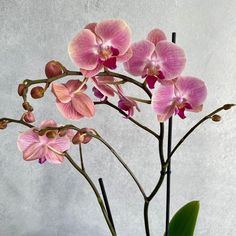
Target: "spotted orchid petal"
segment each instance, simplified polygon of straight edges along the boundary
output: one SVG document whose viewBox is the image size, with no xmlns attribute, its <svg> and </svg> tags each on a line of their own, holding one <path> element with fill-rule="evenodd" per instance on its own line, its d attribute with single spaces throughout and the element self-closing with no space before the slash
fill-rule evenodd
<svg viewBox="0 0 236 236">
<path fill-rule="evenodd" d="M 125 21 L 121 20 L 118 20 L 112 19 L 110 20 L 106 20 L 101 22 L 96 25 L 95 30 L 96 35 L 101 38 L 102 42 L 106 45 L 111 46 L 119 51 L 119 55 L 123 55 L 128 49 L 130 45 L 131 41 L 131 31 L 129 27 Z"/>
<path fill-rule="evenodd" d="M 86 70 L 94 70 L 97 66 L 98 60 L 99 58 L 97 53 L 96 52 L 98 47 L 95 34 L 90 30 L 89 29 L 85 29 L 80 32 L 73 38 L 69 44 L 68 49 L 69 55 L 74 64 L 79 67 Z"/>
<path fill-rule="evenodd" d="M 154 44 L 147 40 L 142 40 L 142 41 L 135 43 L 131 46 L 131 49 L 133 53 L 132 57 L 126 62 L 124 64 L 125 70 L 131 74 L 135 76 L 139 76 L 143 75 L 143 72 L 147 64 L 147 60 L 150 59 L 150 58 L 153 53 L 155 49 L 155 48 Z"/>
<path fill-rule="evenodd" d="M 162 30 L 158 29 L 152 29 L 154 30 L 150 31 L 147 37 L 147 41 L 148 40 L 154 44 L 156 46 L 158 42 L 163 41 L 161 40 L 165 40 L 167 39 L 165 34 Z"/>
<path fill-rule="evenodd" d="M 185 66 L 186 60 L 184 50 L 175 44 L 170 42 L 164 41 L 159 41 L 161 42 L 157 43 L 155 51 L 160 62 L 160 69 L 163 75 L 166 80 L 173 79 L 180 75 L 182 72 Z"/>
</svg>

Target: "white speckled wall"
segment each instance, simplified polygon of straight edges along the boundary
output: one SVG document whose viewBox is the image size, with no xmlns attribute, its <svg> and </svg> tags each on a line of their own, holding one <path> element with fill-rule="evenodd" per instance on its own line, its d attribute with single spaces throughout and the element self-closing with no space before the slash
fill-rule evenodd
<svg viewBox="0 0 236 236">
<path fill-rule="evenodd" d="M 69 1 L 55 0 L 0 0 L 0 95 L 1 99 L 0 117 L 6 116 L 18 118 L 22 112 L 20 99 L 16 94 L 17 84 L 27 78 L 35 79 L 44 77 L 44 64 L 51 59 L 58 59 L 69 68 L 75 69 L 67 54 L 67 44 L 73 35 L 89 22 L 110 18 L 124 18 L 132 28 L 134 41 L 143 39 L 152 27 L 160 27 L 170 38 L 172 30 L 177 32 L 177 43 L 185 49 L 188 61 L 185 71 L 185 75 L 193 75 L 203 79 L 207 84 L 209 92 L 202 114 L 192 114 L 183 121 L 175 117 L 174 122 L 174 144 L 196 122 L 204 115 L 225 103 L 236 102 L 236 2 L 231 0 L 189 0 L 124 1 L 120 0 L 73 0 Z M 16 144 L 17 133 L 25 129 L 21 126 L 11 125 L 8 129 L 0 132 L 0 236 L 105 236 L 110 235 L 93 193 L 82 177 L 66 161 L 61 165 L 40 165 L 36 162 L 24 162 Z M 224 118 L 221 123 L 207 122 L 192 135 L 176 153 L 173 159 L 173 169 L 171 213 L 187 202 L 196 199 L 201 200 L 201 208 L 195 236 L 229 236 L 236 235 L 235 223 L 236 193 L 236 109 L 222 113 Z M 143 202 L 142 197 L 134 183 L 121 166 L 107 149 L 96 140 L 84 148 L 84 152 L 86 168 L 94 180 L 103 176 L 119 236 L 145 236 L 143 224 Z M 96 128 L 115 148 L 133 170 L 144 186 L 149 193 L 154 186 L 159 174 L 159 166 L 157 146 L 155 139 L 124 119 L 116 112 L 107 107 L 98 106 L 97 115 L 93 120 L 83 120 L 76 124 Z M 150 207 L 150 224 L 152 236 L 163 236 L 165 206 L 164 208 L 164 185 Z M 37 102 L 33 102 L 38 120 L 53 118 L 60 123 L 66 122 L 59 114 L 54 103 L 55 98 L 48 93 L 45 98 Z M 158 127 L 153 112 L 146 106 L 141 106 L 143 112 L 136 115 L 136 119 L 158 131 Z M 145 96 L 139 89 L 135 90 L 139 97 Z M 78 151 L 75 147 L 74 156 L 78 157 Z"/>
</svg>

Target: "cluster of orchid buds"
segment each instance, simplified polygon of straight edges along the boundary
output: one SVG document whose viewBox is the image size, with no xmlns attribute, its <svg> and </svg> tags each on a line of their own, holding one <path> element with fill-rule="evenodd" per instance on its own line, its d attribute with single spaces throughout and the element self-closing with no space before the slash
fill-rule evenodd
<svg viewBox="0 0 236 236">
<path fill-rule="evenodd" d="M 46 79 L 36 80 L 26 80 L 18 86 L 18 93 L 23 99 L 23 107 L 25 111 L 19 120 L 4 118 L 0 119 L 0 129 L 5 129 L 9 123 L 21 123 L 29 128 L 20 134 L 17 141 L 18 147 L 23 154 L 24 161 L 38 160 L 41 165 L 46 161 L 56 164 L 62 163 L 66 156 L 74 167 L 91 183 L 89 178 L 83 167 L 79 167 L 68 154 L 71 144 L 88 144 L 93 137 L 98 139 L 109 148 L 127 170 L 138 186 L 146 203 L 150 202 L 162 184 L 171 155 L 165 159 L 163 151 L 164 122 L 174 115 L 178 115 L 182 119 L 186 118 L 186 112 L 200 112 L 207 95 L 207 88 L 203 81 L 193 76 L 182 75 L 186 62 L 186 58 L 184 50 L 173 42 L 168 41 L 164 32 L 157 28 L 150 31 L 145 39 L 133 43 L 131 39 L 131 31 L 127 23 L 122 20 L 113 19 L 89 24 L 73 37 L 68 46 L 69 56 L 79 71 L 71 71 L 59 62 L 53 60 L 47 63 L 45 67 Z M 68 120 L 78 121 L 83 118 L 92 118 L 96 113 L 96 105 L 105 104 L 116 110 L 129 120 L 156 137 L 160 143 L 159 150 L 161 165 L 161 175 L 156 187 L 150 196 L 147 195 L 132 172 L 111 146 L 92 128 L 78 128 L 73 125 L 60 126 L 52 119 L 42 121 L 40 125 L 36 127 L 31 124 L 36 121 L 33 109 L 27 97 L 29 90 L 32 98 L 37 99 L 43 98 L 49 87 L 56 100 L 56 106 L 61 115 Z M 160 133 L 158 134 L 134 119 L 135 112 L 140 111 L 139 103 L 151 104 L 150 108 L 160 124 Z M 141 89 L 148 99 L 133 97 L 125 93 L 123 87 L 128 83 Z M 221 117 L 216 113 L 230 108 L 235 104 L 227 104 L 204 117 L 200 123 L 208 119 L 219 121 Z M 117 235 L 106 212 L 101 206 L 112 235 Z M 113 71 L 121 64 L 128 75 L 120 74 Z M 66 76 L 77 77 L 76 79 L 71 79 L 64 83 L 55 82 Z M 146 216 L 145 223 L 146 235 L 149 235 L 148 221 Z M 94 96 L 93 98 L 86 93 L 90 85 Z M 110 102 L 110 97 L 117 97 L 117 105 Z M 182 139 L 175 147 L 174 152 L 184 140 Z M 97 190 L 92 187 L 98 197 Z"/>
</svg>

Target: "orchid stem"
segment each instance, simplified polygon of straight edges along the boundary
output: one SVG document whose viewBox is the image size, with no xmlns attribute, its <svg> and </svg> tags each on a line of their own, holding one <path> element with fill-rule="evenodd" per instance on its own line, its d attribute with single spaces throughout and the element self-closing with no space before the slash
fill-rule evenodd
<svg viewBox="0 0 236 236">
<path fill-rule="evenodd" d="M 95 185 L 91 179 L 86 172 L 81 169 L 75 162 L 67 152 L 64 152 L 65 156 L 73 166 L 80 174 L 84 176 L 84 177 L 87 181 L 91 187 L 95 194 L 97 198 L 97 200 L 99 204 L 105 219 L 108 226 L 112 235 L 112 236 L 116 236 L 116 233 L 109 218 L 108 214 L 105 207 L 101 197 Z"/>
<path fill-rule="evenodd" d="M 82 144 L 80 142 L 79 145 L 79 150 L 80 156 L 81 168 L 84 172 L 85 170 L 83 158 L 82 148 Z"/>
</svg>

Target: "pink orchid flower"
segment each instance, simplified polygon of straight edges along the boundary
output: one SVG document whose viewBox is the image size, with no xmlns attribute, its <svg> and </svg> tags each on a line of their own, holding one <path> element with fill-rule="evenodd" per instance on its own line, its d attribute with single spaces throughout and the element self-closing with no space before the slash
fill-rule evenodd
<svg viewBox="0 0 236 236">
<path fill-rule="evenodd" d="M 78 66 L 85 77 L 91 77 L 97 74 L 103 67 L 111 69 L 116 69 L 116 61 L 123 62 L 128 60 L 131 56 L 133 52 L 129 49 L 131 42 L 131 33 L 130 29 L 126 23 L 122 20 L 106 20 L 99 23 L 92 23 L 88 25 L 71 40 L 68 47 L 69 55 L 72 60 L 76 66 Z"/>
<path fill-rule="evenodd" d="M 113 77 L 109 76 L 96 76 L 98 77 L 93 77 L 92 79 L 94 86 L 92 90 L 93 90 L 94 94 L 96 97 L 101 99 L 105 97 L 109 97 L 112 96 L 112 98 L 115 94 L 115 89 L 110 86 L 109 83 L 114 82 L 115 80 Z"/>
<path fill-rule="evenodd" d="M 128 118 L 134 115 L 134 113 L 135 107 L 137 111 L 141 111 L 140 110 L 137 103 L 132 97 L 126 96 L 123 94 L 123 91 L 120 85 L 118 88 L 118 93 L 120 100 L 118 102 L 118 107 L 123 110 L 128 112 L 126 117 L 124 118 Z"/>
<path fill-rule="evenodd" d="M 83 117 L 93 117 L 95 113 L 95 107 L 93 102 L 89 96 L 84 93 L 83 93 L 87 88 L 87 86 L 80 81 L 78 80 L 70 80 L 65 83 L 66 84 L 61 84 L 53 83 L 52 86 L 52 91 L 56 97 L 57 98 L 56 103 L 58 110 L 62 113 L 65 118 L 72 120 L 78 120 L 82 118 Z"/>
<path fill-rule="evenodd" d="M 184 68 L 186 61 L 185 54 L 183 50 L 175 44 L 170 42 L 166 41 L 166 36 L 162 31 L 158 29 L 153 29 L 148 35 L 146 40 L 143 40 L 136 43 L 132 44 L 131 48 L 133 53 L 132 57 L 126 62 L 124 64 L 126 71 L 135 76 L 141 76 L 146 79 L 146 81 L 150 89 L 154 88 L 156 81 L 162 82 L 163 81 L 171 80 L 175 78 L 180 75 Z"/>
<path fill-rule="evenodd" d="M 23 152 L 23 159 L 27 161 L 36 160 L 38 159 L 40 164 L 44 163 L 46 160 L 51 163 L 55 164 L 59 164 L 63 162 L 64 158 L 63 152 L 67 151 L 70 147 L 71 140 L 67 134 L 62 137 L 58 135 L 60 134 L 55 133 L 54 137 L 50 138 L 45 134 L 41 137 L 35 130 L 35 128 L 32 128 L 20 134 L 17 141 L 17 144 L 20 151 Z M 38 130 L 48 127 L 57 127 L 56 121 L 52 120 L 45 120 L 39 126 Z"/>
<path fill-rule="evenodd" d="M 186 117 L 184 112 L 186 110 L 194 112 L 198 112 L 202 110 L 203 104 L 206 98 L 207 94 L 207 89 L 203 81 L 194 77 L 186 76 L 180 76 L 170 84 L 164 85 L 161 84 L 153 95 L 152 98 L 152 104 L 153 110 L 157 113 L 158 121 L 163 122 L 170 118 L 174 114 L 178 114 L 180 118 L 184 119 Z"/>
</svg>

